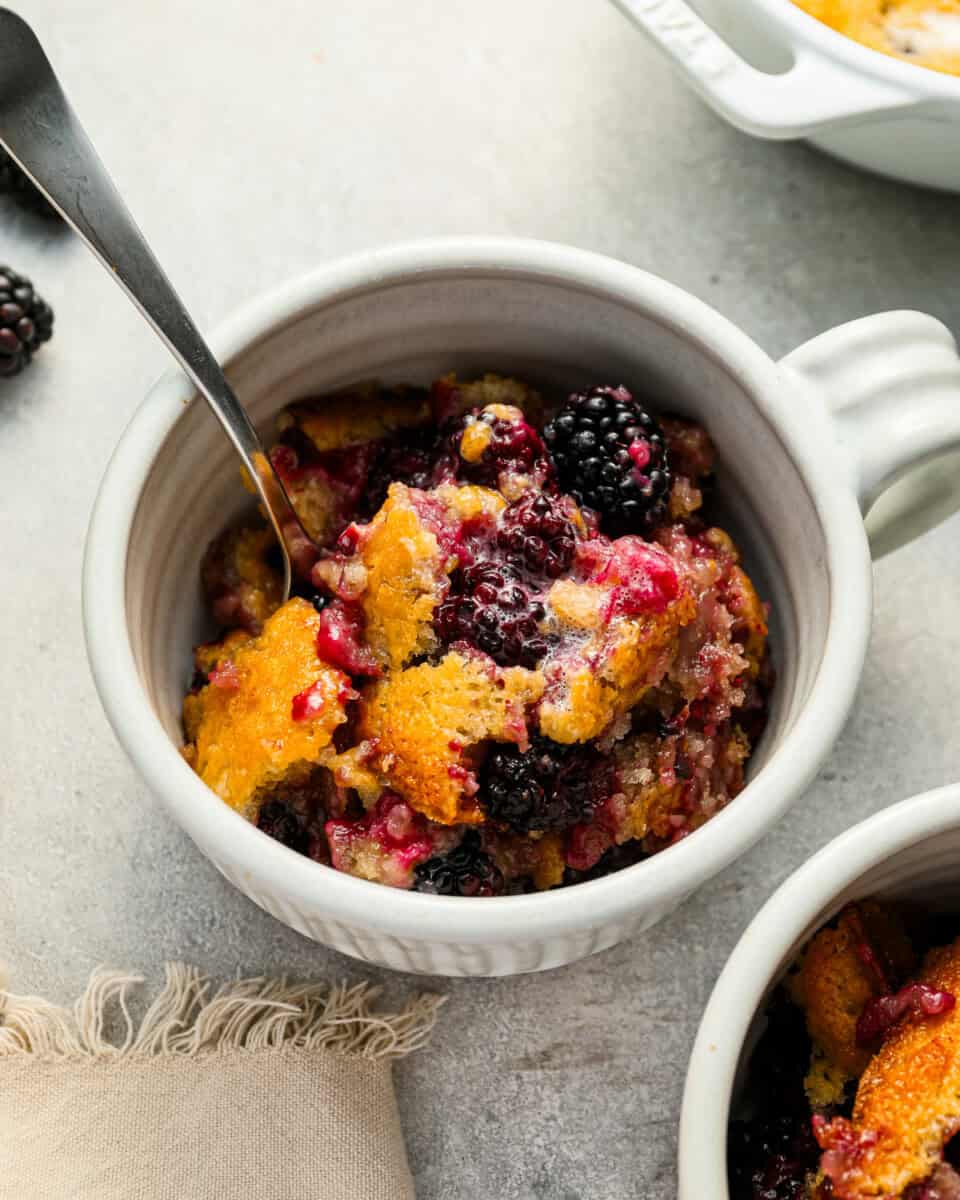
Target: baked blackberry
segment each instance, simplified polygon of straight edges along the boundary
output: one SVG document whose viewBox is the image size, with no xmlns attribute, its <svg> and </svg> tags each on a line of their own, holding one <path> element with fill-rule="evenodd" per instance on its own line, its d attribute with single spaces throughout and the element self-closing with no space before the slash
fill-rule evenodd
<svg viewBox="0 0 960 1200">
<path fill-rule="evenodd" d="M 645 533 L 664 518 L 672 480 L 664 435 L 660 426 L 625 387 L 598 386 L 572 396 L 544 429 L 544 438 L 556 466 L 561 487 L 581 504 L 598 511 L 607 530 L 613 533 Z"/>
<path fill-rule="evenodd" d="M 399 482 L 418 489 L 429 489 L 445 476 L 452 479 L 455 475 L 454 455 L 445 436 L 432 425 L 402 429 L 383 442 L 378 451 L 370 472 L 365 493 L 358 507 L 359 515 L 372 517 L 384 502 L 391 482 Z"/>
<path fill-rule="evenodd" d="M 503 876 L 491 857 L 482 848 L 479 834 L 474 830 L 468 830 L 458 846 L 446 854 L 433 857 L 415 867 L 414 874 L 414 890 L 427 893 L 452 896 L 492 896 L 502 893 L 504 886 Z"/>
<path fill-rule="evenodd" d="M 809 1105 L 803 1084 L 810 1060 L 810 1044 L 803 1013 L 781 989 L 775 994 L 768 1009 L 766 1027 L 751 1058 L 745 1097 L 750 1116 L 731 1122 L 728 1143 L 728 1161 L 731 1200 L 807 1200 L 806 1178 L 816 1172 L 821 1152 L 812 1131 Z"/>
<path fill-rule="evenodd" d="M 490 819 L 519 833 L 558 831 L 588 820 L 599 802 L 607 797 L 606 779 L 608 775 L 599 756 L 588 747 L 577 745 L 566 746 L 537 735 L 526 752 L 511 745 L 495 745 L 486 757 L 480 778 L 479 801 Z"/>
<path fill-rule="evenodd" d="M 507 508 L 503 514 L 497 537 L 497 543 L 505 559 L 516 569 L 552 579 L 558 578 L 568 570 L 573 560 L 576 547 L 576 537 L 573 525 L 564 512 L 559 498 L 545 493 L 530 492 Z"/>
<path fill-rule="evenodd" d="M 816 1173 L 819 1157 L 819 1149 L 810 1127 L 809 1117 L 767 1115 L 750 1122 L 733 1122 L 731 1128 L 728 1153 L 733 1200 L 806 1200 L 809 1196 L 808 1179 Z"/>
<path fill-rule="evenodd" d="M 546 616 L 545 606 L 523 586 L 517 573 L 506 563 L 481 561 L 452 573 L 450 591 L 435 612 L 434 626 L 440 640 L 447 645 L 462 641 L 476 647 L 502 666 L 535 667 L 547 652 L 548 644 L 538 625 Z"/>
<path fill-rule="evenodd" d="M 0 146 L 0 195 L 8 195 L 20 206 L 46 218 L 54 220 L 60 219 L 59 214 L 10 156 Z"/>
<path fill-rule="evenodd" d="M 15 376 L 29 365 L 36 350 L 52 337 L 53 312 L 47 303 L 35 293 L 30 280 L 15 273 L 7 267 L 0 266 L 0 376 Z"/>
<path fill-rule="evenodd" d="M 540 434 L 527 422 L 519 411 L 507 409 L 506 413 L 514 412 L 515 416 L 501 415 L 488 408 L 454 420 L 451 427 L 450 444 L 457 456 L 457 472 L 459 477 L 473 483 L 496 488 L 501 474 L 507 471 L 528 475 L 536 475 L 545 480 L 553 476 L 553 467 Z M 474 456 L 472 445 L 483 446 L 482 450 Z M 479 426 L 480 430 L 471 433 L 470 425 Z M 488 433 L 481 432 L 485 425 Z"/>
<path fill-rule="evenodd" d="M 289 848 L 301 854 L 308 854 L 310 839 L 301 817 L 290 805 L 279 800 L 270 800 L 261 805 L 256 824 L 259 829 Z"/>
</svg>

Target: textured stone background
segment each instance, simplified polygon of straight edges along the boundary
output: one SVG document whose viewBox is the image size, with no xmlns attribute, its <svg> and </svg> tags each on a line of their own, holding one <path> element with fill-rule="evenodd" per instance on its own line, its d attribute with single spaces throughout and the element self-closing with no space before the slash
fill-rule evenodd
<svg viewBox="0 0 960 1200">
<path fill-rule="evenodd" d="M 604 0 L 406 0 L 283 0 L 267 8 L 253 0 L 30 0 L 13 6 L 34 20 L 121 189 L 200 323 L 210 327 L 246 297 L 338 254 L 404 237 L 457 232 L 536 235 L 609 253 L 662 274 L 714 304 L 776 355 L 837 321 L 890 307 L 920 307 L 960 327 L 958 201 L 862 176 L 799 145 L 765 145 L 739 135 L 708 113 Z M 666 1200 L 675 1193 L 675 1130 L 685 1066 L 699 1014 L 721 965 L 751 915 L 788 872 L 840 830 L 893 801 L 960 776 L 956 603 L 960 567 L 956 519 L 876 567 L 877 621 L 858 709 L 812 791 L 759 847 L 646 937 L 574 967 L 534 978 L 444 984 L 451 997 L 432 1048 L 398 1070 L 403 1111 L 421 1199 Z M 228 887 L 146 793 L 113 740 L 88 677 L 81 636 L 79 582 L 83 535 L 97 482 L 120 431 L 166 358 L 151 334 L 77 240 L 2 208 L 0 259 L 31 276 L 57 310 L 57 336 L 27 375 L 0 388 L 0 544 L 3 548 L 0 660 L 4 731 L 0 756 L 0 947 L 18 987 L 69 999 L 94 965 L 105 961 L 155 972 L 166 957 L 186 957 L 222 973 L 283 970 L 316 977 L 360 977 L 361 968 L 281 927 Z M 391 999 L 407 993 L 412 981 L 384 976 Z"/>
</svg>

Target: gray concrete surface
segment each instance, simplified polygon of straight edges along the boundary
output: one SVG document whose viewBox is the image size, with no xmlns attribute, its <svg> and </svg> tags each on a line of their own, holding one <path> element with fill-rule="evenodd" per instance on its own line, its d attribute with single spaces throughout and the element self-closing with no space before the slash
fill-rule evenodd
<svg viewBox="0 0 960 1200">
<path fill-rule="evenodd" d="M 893 306 L 925 308 L 960 329 L 960 223 L 957 200 L 865 177 L 797 145 L 761 145 L 710 116 L 605 0 L 354 0 L 350 3 L 281 0 L 269 8 L 250 0 L 30 0 L 13 6 L 35 22 L 129 202 L 198 319 L 209 327 L 247 296 L 343 252 L 415 235 L 463 232 L 535 235 L 602 251 L 659 272 L 714 304 L 777 354 L 835 322 Z M 113 740 L 88 677 L 80 629 L 79 577 L 84 530 L 97 483 L 118 434 L 166 359 L 150 333 L 78 242 L 4 206 L 0 212 L 0 260 L 30 275 L 57 310 L 57 337 L 20 380 L 0 384 L 0 681 L 4 730 L 0 743 L 0 950 L 18 987 L 67 1000 L 98 962 L 137 966 L 154 976 L 164 958 L 186 957 L 221 973 L 277 971 L 332 978 L 362 976 L 362 968 L 276 924 L 226 885 L 148 795 Z M 810 794 L 763 844 L 649 935 L 586 963 L 535 978 L 445 984 L 451 996 L 432 1047 L 397 1071 L 404 1117 L 421 1199 L 666 1200 L 675 1193 L 675 1129 L 688 1050 L 713 980 L 746 922 L 785 875 L 842 828 L 900 798 L 960 776 L 957 594 L 960 571 L 957 519 L 878 565 L 876 626 L 857 712 Z M 400 998 L 414 983 L 385 975 L 388 996 Z"/>
</svg>

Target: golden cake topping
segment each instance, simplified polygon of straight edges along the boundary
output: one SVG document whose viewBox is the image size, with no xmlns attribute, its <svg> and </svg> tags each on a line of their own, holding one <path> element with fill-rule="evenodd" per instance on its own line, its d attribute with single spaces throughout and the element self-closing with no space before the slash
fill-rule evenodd
<svg viewBox="0 0 960 1200">
<path fill-rule="evenodd" d="M 345 705 L 351 694 L 349 677 L 319 660 L 315 645 L 319 616 L 308 602 L 294 597 L 272 615 L 257 638 L 232 634 L 220 654 L 204 647 L 197 661 L 202 670 L 213 658 L 216 662 L 208 684 L 184 702 L 185 725 L 191 740 L 185 754 L 196 771 L 229 805 L 248 816 L 255 810 L 257 794 L 282 779 L 290 780 L 292 769 L 305 772 L 328 756 L 334 729 L 345 720 Z"/>
<path fill-rule="evenodd" d="M 446 562 L 435 534 L 424 524 L 411 500 L 410 489 L 396 482 L 390 486 L 387 500 L 362 535 L 360 558 L 366 570 L 366 582 L 362 605 L 366 620 L 366 640 L 379 662 L 388 669 L 400 669 L 414 656 L 429 652 L 437 642 L 432 627 L 433 611 L 446 589 Z"/>
</svg>

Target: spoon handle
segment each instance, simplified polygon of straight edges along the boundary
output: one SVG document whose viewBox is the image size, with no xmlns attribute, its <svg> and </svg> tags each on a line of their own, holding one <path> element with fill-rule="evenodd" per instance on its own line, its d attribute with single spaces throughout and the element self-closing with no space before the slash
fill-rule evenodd
<svg viewBox="0 0 960 1200">
<path fill-rule="evenodd" d="M 0 8 L 0 142 L 77 232 L 150 323 L 210 405 L 241 458 L 261 496 L 284 551 L 286 596 L 291 584 L 290 546 L 301 553 L 311 546 L 249 418 L 231 390 L 220 367 L 147 244 L 77 118 L 35 34 L 24 20 L 6 8 Z"/>
</svg>

